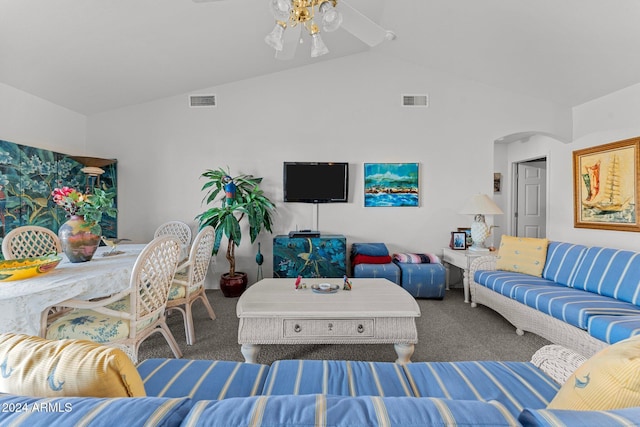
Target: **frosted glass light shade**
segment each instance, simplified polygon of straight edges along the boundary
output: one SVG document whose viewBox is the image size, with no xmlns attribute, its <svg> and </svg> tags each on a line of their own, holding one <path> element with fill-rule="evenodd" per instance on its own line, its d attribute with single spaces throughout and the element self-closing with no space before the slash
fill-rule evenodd
<svg viewBox="0 0 640 427">
<path fill-rule="evenodd" d="M 320 7 L 320 11 L 322 14 L 322 28 L 324 32 L 331 32 L 337 30 L 340 26 L 342 22 L 342 14 L 338 11 L 335 8 L 330 2 L 324 2 Z"/>
<path fill-rule="evenodd" d="M 273 16 L 277 20 L 283 21 L 287 21 L 289 18 L 291 10 L 291 1 L 287 0 L 269 0 L 269 7 Z"/>
<path fill-rule="evenodd" d="M 311 57 L 316 57 L 321 56 L 328 53 L 329 51 L 321 38 L 319 32 L 311 35 Z"/>
<path fill-rule="evenodd" d="M 272 31 L 265 38 L 266 43 L 277 51 L 283 51 L 283 41 L 284 27 L 277 23 L 276 24 Z"/>
</svg>

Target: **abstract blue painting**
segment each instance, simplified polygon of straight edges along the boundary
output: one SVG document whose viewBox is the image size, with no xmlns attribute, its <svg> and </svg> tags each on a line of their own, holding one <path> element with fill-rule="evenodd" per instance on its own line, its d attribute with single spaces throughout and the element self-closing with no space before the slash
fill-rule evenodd
<svg viewBox="0 0 640 427">
<path fill-rule="evenodd" d="M 419 163 L 364 163 L 364 177 L 365 207 L 402 207 L 406 206 L 415 207 L 419 206 Z"/>
</svg>

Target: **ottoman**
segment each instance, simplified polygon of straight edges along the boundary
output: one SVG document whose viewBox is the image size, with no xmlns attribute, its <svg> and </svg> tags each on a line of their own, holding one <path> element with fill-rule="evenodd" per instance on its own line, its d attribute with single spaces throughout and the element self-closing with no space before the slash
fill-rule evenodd
<svg viewBox="0 0 640 427">
<path fill-rule="evenodd" d="M 353 267 L 353 278 L 385 278 L 399 285 L 401 284 L 401 270 L 395 263 L 391 262 L 386 264 L 358 264 Z"/>
<path fill-rule="evenodd" d="M 352 273 L 354 278 L 385 278 L 399 285 L 401 282 L 400 270 L 393 262 L 385 243 L 352 243 L 351 256 Z"/>
<path fill-rule="evenodd" d="M 403 263 L 396 260 L 394 261 L 401 271 L 401 286 L 416 298 L 424 298 L 443 299 L 445 294 L 445 269 L 443 265 L 439 263 Z"/>
</svg>

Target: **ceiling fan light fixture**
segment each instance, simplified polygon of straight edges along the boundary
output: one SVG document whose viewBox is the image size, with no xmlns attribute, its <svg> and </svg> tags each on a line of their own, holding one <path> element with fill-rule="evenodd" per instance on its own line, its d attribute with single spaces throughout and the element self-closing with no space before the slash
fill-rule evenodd
<svg viewBox="0 0 640 427">
<path fill-rule="evenodd" d="M 273 29 L 264 39 L 267 45 L 268 45 L 277 51 L 282 51 L 283 49 L 284 31 L 286 27 L 285 23 L 281 21 L 277 21 Z"/>
</svg>

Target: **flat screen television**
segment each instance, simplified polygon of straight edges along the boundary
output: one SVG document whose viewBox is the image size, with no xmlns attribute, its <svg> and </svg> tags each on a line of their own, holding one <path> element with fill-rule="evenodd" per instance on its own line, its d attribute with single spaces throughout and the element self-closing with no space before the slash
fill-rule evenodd
<svg viewBox="0 0 640 427">
<path fill-rule="evenodd" d="M 283 173 L 284 202 L 323 203 L 348 202 L 348 163 L 344 162 L 284 162 Z"/>
</svg>

